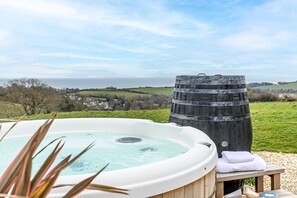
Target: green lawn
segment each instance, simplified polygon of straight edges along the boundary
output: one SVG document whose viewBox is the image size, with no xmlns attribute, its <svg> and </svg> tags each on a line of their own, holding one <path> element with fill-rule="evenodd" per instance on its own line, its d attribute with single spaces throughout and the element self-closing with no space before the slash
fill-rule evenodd
<svg viewBox="0 0 297 198">
<path fill-rule="evenodd" d="M 297 153 L 297 142 L 296 144 L 297 136 L 297 102 L 274 102 L 268 103 L 255 103 L 251 104 L 251 111 L 253 126 L 253 136 L 254 134 L 253 143 L 253 150 L 258 151 L 271 151 L 280 152 Z"/>
<path fill-rule="evenodd" d="M 58 113 L 57 117 L 60 118 L 77 118 L 92 117 L 113 118 L 136 118 L 147 119 L 152 120 L 156 122 L 168 122 L 169 114 L 169 109 L 162 109 L 160 110 L 140 110 L 120 111 L 86 111 L 68 112 L 64 112 Z M 26 118 L 32 120 L 37 119 L 47 119 L 49 116 L 49 114 L 38 114 L 40 115 L 34 115 Z"/>
<path fill-rule="evenodd" d="M 252 149 L 255 151 L 270 151 L 292 153 L 297 153 L 297 102 L 268 102 L 266 103 L 252 103 L 250 104 L 253 127 L 253 145 Z M 162 110 L 148 110 L 126 111 L 92 111 L 70 112 L 58 113 L 58 118 L 67 118 L 90 117 L 108 117 L 149 119 L 158 122 L 168 122 L 170 110 L 168 109 L 164 109 Z M 49 117 L 49 115 L 36 115 L 28 117 L 28 119 L 45 119 Z"/>
</svg>

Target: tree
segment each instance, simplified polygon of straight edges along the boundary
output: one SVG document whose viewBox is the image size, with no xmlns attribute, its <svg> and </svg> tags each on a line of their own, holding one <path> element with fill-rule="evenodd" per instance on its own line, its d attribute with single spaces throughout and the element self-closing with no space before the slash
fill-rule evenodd
<svg viewBox="0 0 297 198">
<path fill-rule="evenodd" d="M 6 93 L 6 89 L 5 88 L 0 86 L 0 100 L 3 100 L 4 96 L 5 98 Z"/>
<path fill-rule="evenodd" d="M 21 104 L 24 110 L 27 115 L 32 115 L 38 113 L 48 113 L 54 110 L 57 111 L 60 105 L 63 100 L 63 96 L 56 90 L 54 88 L 50 87 L 37 79 L 16 79 L 8 82 L 6 86 L 6 98 L 11 102 Z"/>
</svg>

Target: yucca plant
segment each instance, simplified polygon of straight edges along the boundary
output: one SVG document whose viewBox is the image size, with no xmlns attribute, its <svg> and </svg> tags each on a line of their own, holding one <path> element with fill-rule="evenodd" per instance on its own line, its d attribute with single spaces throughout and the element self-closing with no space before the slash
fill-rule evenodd
<svg viewBox="0 0 297 198">
<path fill-rule="evenodd" d="M 55 139 L 38 152 L 36 151 L 41 142 L 44 138 L 53 122 L 56 116 L 57 115 L 53 115 L 39 128 L 15 158 L 0 178 L 0 198 L 4 197 L 19 198 L 45 198 L 53 188 L 68 186 L 73 186 L 64 196 L 64 198 L 69 198 L 74 197 L 80 193 L 85 189 L 106 191 L 106 192 L 126 194 L 126 190 L 109 186 L 95 184 L 91 184 L 94 178 L 100 174 L 107 166 L 107 165 L 90 177 L 82 181 L 75 185 L 70 184 L 66 184 L 54 186 L 55 182 L 63 170 L 70 165 L 86 152 L 94 146 L 94 143 L 91 144 L 73 158 L 69 155 L 52 168 L 52 166 L 56 158 L 62 149 L 64 144 L 60 138 Z M 44 162 L 35 175 L 32 175 L 32 169 L 33 159 L 47 147 L 57 141 L 55 148 L 47 157 Z M 3 135 L 0 141 L 10 132 L 17 122 Z"/>
</svg>

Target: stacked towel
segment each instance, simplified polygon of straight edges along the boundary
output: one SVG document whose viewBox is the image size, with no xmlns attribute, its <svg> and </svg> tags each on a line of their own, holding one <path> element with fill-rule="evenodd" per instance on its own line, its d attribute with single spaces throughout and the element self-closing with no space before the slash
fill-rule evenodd
<svg viewBox="0 0 297 198">
<path fill-rule="evenodd" d="M 246 151 L 223 151 L 222 153 L 222 157 L 226 162 L 231 163 L 235 163 L 248 162 L 253 161 L 255 157 L 250 152 Z"/>
<path fill-rule="evenodd" d="M 236 159 L 235 160 L 235 156 L 237 156 L 237 152 L 235 155 L 233 151 L 232 155 L 228 155 L 231 153 L 228 153 L 223 156 L 223 152 L 222 154 L 223 158 L 219 158 L 216 168 L 217 172 L 221 173 L 225 173 L 241 171 L 251 171 L 264 170 L 266 167 L 266 163 L 261 157 L 256 154 L 250 154 L 251 156 L 247 154 L 241 155 L 243 156 Z M 249 161 L 246 160 L 250 159 L 249 160 Z M 233 162 L 235 161 L 236 163 Z"/>
</svg>

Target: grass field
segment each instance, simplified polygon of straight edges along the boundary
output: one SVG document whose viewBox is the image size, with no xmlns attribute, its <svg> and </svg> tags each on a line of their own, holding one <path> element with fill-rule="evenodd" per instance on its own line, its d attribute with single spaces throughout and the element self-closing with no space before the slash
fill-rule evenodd
<svg viewBox="0 0 297 198">
<path fill-rule="evenodd" d="M 133 88 L 129 89 L 129 90 L 141 92 L 155 95 L 161 95 L 172 96 L 173 92 L 173 87 L 147 87 L 143 88 Z"/>
<path fill-rule="evenodd" d="M 160 110 L 140 110 L 120 111 L 86 111 L 68 112 L 64 112 L 58 113 L 57 117 L 60 118 L 79 118 L 89 117 L 116 118 L 134 118 L 147 119 L 152 120 L 156 122 L 168 122 L 169 110 L 167 109 L 162 109 Z M 49 116 L 49 114 L 38 114 L 40 115 L 34 115 L 26 118 L 32 120 L 37 119 L 47 119 Z"/>
<path fill-rule="evenodd" d="M 290 153 L 297 153 L 297 146 L 296 142 L 297 138 L 297 102 L 269 102 L 265 103 L 252 103 L 250 104 L 253 127 L 253 145 L 252 149 L 255 151 L 270 151 Z M 69 118 L 92 117 L 101 117 L 134 118 L 148 119 L 157 122 L 168 122 L 170 110 L 168 109 L 164 109 L 160 110 L 148 110 L 126 111 L 92 111 L 68 112 L 58 113 L 58 118 Z M 50 116 L 45 114 L 43 115 L 36 115 L 28 117 L 27 119 L 45 119 Z"/>
<path fill-rule="evenodd" d="M 162 95 L 171 96 L 173 92 L 173 87 L 145 87 L 141 88 L 129 88 L 132 92 L 125 90 L 118 89 L 116 90 L 107 89 L 87 90 L 83 90 L 77 93 L 79 94 L 88 96 L 92 95 L 93 96 L 98 96 L 98 97 L 106 95 L 111 95 L 120 97 L 129 98 L 140 96 L 160 95 Z M 135 92 L 139 92 L 140 93 L 135 93 Z"/>
<path fill-rule="evenodd" d="M 148 96 L 148 94 L 142 93 L 135 93 L 123 90 L 115 90 L 101 89 L 97 89 L 99 90 L 81 91 L 77 93 L 79 94 L 89 96 L 97 96 L 99 97 L 107 95 L 118 96 L 116 97 L 130 98 L 140 96 Z"/>
<path fill-rule="evenodd" d="M 293 82 L 295 83 L 291 83 L 282 85 L 278 85 L 264 86 L 255 87 L 254 89 L 272 90 L 277 91 L 284 90 L 288 90 L 293 89 L 291 90 L 297 91 L 297 82 Z"/>
<path fill-rule="evenodd" d="M 21 106 L 18 104 L 16 104 L 4 101 L 0 101 L 0 119 L 3 119 L 11 117 L 20 116 L 24 115 L 25 113 Z"/>
<path fill-rule="evenodd" d="M 253 143 L 253 150 L 262 151 L 289 152 L 287 153 L 297 153 L 297 146 L 296 142 L 297 138 L 297 102 L 286 102 L 288 103 L 280 102 L 273 102 L 269 103 L 251 103 L 251 112 L 253 124 L 253 136 L 254 134 Z"/>
</svg>

